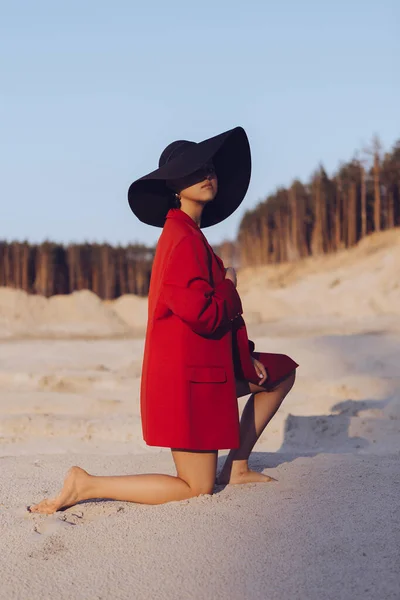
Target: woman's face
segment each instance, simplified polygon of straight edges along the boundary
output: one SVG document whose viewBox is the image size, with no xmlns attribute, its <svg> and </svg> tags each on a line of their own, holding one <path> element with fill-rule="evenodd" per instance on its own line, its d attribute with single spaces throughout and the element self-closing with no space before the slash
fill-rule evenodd
<svg viewBox="0 0 400 600">
<path fill-rule="evenodd" d="M 175 183 L 181 199 L 183 198 L 194 201 L 201 202 L 208 202 L 214 199 L 218 190 L 218 179 L 212 162 L 209 162 L 200 169 Z"/>
</svg>

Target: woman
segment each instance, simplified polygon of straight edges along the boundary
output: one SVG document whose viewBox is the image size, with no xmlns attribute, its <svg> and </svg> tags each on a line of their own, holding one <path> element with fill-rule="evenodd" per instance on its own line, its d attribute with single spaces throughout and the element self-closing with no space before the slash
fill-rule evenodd
<svg viewBox="0 0 400 600">
<path fill-rule="evenodd" d="M 172 143 L 162 152 L 158 169 L 132 183 L 128 193 L 129 206 L 142 222 L 163 228 L 157 245 L 150 283 L 148 319 L 141 384 L 141 414 L 144 439 L 148 445 L 170 447 L 178 475 L 146 474 L 123 476 L 93 476 L 77 466 L 68 471 L 61 492 L 54 499 L 47 499 L 30 508 L 31 512 L 52 513 L 82 500 L 102 498 L 153 504 L 186 499 L 202 494 L 212 494 L 215 483 L 234 484 L 272 481 L 271 477 L 248 469 L 248 458 L 257 440 L 293 385 L 298 364 L 285 355 L 254 352 L 254 343 L 248 340 L 237 285 L 235 269 L 225 268 L 220 258 L 216 256 L 201 230 L 224 220 L 238 208 L 246 193 L 250 179 L 251 165 L 250 149 L 245 130 L 238 127 L 199 143 L 180 140 Z M 219 448 L 230 450 L 217 481 L 216 472 Z M 237 397 L 250 394 L 239 424 Z"/>
</svg>

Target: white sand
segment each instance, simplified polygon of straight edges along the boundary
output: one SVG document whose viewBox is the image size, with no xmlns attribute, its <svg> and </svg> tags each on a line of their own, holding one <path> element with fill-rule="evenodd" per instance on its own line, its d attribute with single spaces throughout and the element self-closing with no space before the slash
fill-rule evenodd
<svg viewBox="0 0 400 600">
<path fill-rule="evenodd" d="M 238 275 L 251 336 L 260 350 L 289 353 L 300 364 L 296 385 L 252 452 L 251 467 L 275 476 L 279 483 L 216 487 L 213 495 L 157 506 L 105 501 L 89 501 L 50 516 L 28 514 L 26 506 L 56 492 L 68 467 L 76 463 L 94 474 L 175 473 L 169 449 L 147 447 L 142 439 L 139 406 L 139 391 L 144 325 L 147 308 L 145 299 L 126 297 L 104 304 L 88 291 L 49 300 L 31 297 L 14 290 L 0 290 L 0 417 L 0 599 L 90 599 L 245 600 L 400 599 L 400 345 L 398 287 L 400 268 L 396 232 L 388 232 L 347 253 L 289 266 L 244 271 Z M 338 279 L 342 282 L 329 288 L 329 281 Z M 278 317 L 285 298 L 284 318 Z M 240 411 L 248 398 L 241 398 Z M 224 450 L 218 459 L 222 468 Z"/>
</svg>

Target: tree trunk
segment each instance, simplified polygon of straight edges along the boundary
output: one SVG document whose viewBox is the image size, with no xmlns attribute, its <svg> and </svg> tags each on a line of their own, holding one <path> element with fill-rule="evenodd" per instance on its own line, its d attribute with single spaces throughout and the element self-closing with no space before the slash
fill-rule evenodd
<svg viewBox="0 0 400 600">
<path fill-rule="evenodd" d="M 392 186 L 390 186 L 387 193 L 387 227 L 392 229 L 395 225 L 394 204 L 394 191 Z"/>
<path fill-rule="evenodd" d="M 379 156 L 377 152 L 375 152 L 374 157 L 374 165 L 373 169 L 374 181 L 374 231 L 381 231 L 381 203 L 380 180 L 380 165 Z"/>
<path fill-rule="evenodd" d="M 350 182 L 348 209 L 348 216 L 347 223 L 348 221 L 347 244 L 349 247 L 355 245 L 357 238 L 357 225 L 356 221 L 357 197 L 357 185 L 355 181 Z"/>
<path fill-rule="evenodd" d="M 365 171 L 362 164 L 360 168 L 361 182 L 361 238 L 364 238 L 367 234 L 367 223 L 366 200 L 366 190 Z"/>
<path fill-rule="evenodd" d="M 313 255 L 318 255 L 323 253 L 323 228 L 322 207 L 322 203 L 321 182 L 319 178 L 315 183 L 313 187 L 314 199 L 314 210 L 315 218 L 311 241 L 311 249 Z"/>
<path fill-rule="evenodd" d="M 342 185 L 340 179 L 336 183 L 336 192 L 335 215 L 334 221 L 335 227 L 335 249 L 336 251 L 341 248 L 342 244 Z"/>
<path fill-rule="evenodd" d="M 290 230 L 291 244 L 291 260 L 298 260 L 301 254 L 300 247 L 300 237 L 299 233 L 300 225 L 299 213 L 298 200 L 296 194 L 296 190 L 292 187 L 289 191 L 290 220 L 291 226 Z"/>
</svg>

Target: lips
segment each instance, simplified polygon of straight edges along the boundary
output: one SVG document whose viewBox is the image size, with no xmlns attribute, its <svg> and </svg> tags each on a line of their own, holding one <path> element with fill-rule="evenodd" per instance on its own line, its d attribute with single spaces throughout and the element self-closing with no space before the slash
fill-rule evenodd
<svg viewBox="0 0 400 600">
<path fill-rule="evenodd" d="M 212 188 L 212 184 L 208 183 L 201 186 L 203 188 Z"/>
</svg>

